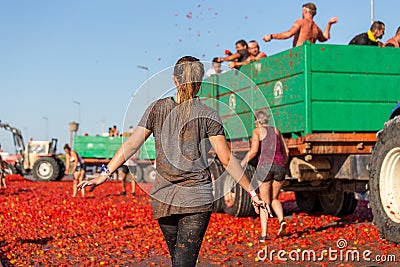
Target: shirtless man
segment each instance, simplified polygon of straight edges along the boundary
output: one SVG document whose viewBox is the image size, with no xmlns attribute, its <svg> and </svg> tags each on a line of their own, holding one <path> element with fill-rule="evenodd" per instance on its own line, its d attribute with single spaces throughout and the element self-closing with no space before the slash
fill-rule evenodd
<svg viewBox="0 0 400 267">
<path fill-rule="evenodd" d="M 338 21 L 338 17 L 331 18 L 328 22 L 327 26 L 323 32 L 322 31 L 313 20 L 313 18 L 316 14 L 317 9 L 314 3 L 308 3 L 303 5 L 302 10 L 302 19 L 297 20 L 293 25 L 288 31 L 276 34 L 268 34 L 263 37 L 264 42 L 268 42 L 274 39 L 281 39 L 279 40 L 287 39 L 293 36 L 293 47 L 302 45 L 305 41 L 309 41 L 312 43 L 316 43 L 316 41 L 324 42 L 330 39 L 330 33 L 331 25 L 334 24 Z"/>
<path fill-rule="evenodd" d="M 231 61 L 228 65 L 228 67 L 233 68 L 239 69 L 241 65 L 240 63 L 246 61 L 250 54 L 248 50 L 248 45 L 246 41 L 244 40 L 240 40 L 235 43 L 236 48 L 236 53 L 223 58 L 217 58 L 217 62 L 221 63 L 222 62 Z"/>
<path fill-rule="evenodd" d="M 259 50 L 259 44 L 254 40 L 253 40 L 248 43 L 248 50 L 250 54 L 246 61 L 251 62 L 249 61 L 259 60 L 262 58 L 268 57 L 267 56 L 267 55 Z"/>
<path fill-rule="evenodd" d="M 398 27 L 396 32 L 395 36 L 394 36 L 388 40 L 387 41 L 384 45 L 386 47 L 392 47 L 399 48 L 400 46 L 400 27 Z"/>
<path fill-rule="evenodd" d="M 254 40 L 253 40 L 248 43 L 248 51 L 250 55 L 249 55 L 245 61 L 241 62 L 235 62 L 235 66 L 238 67 L 248 64 L 253 61 L 259 60 L 262 58 L 268 57 L 267 56 L 264 52 L 260 52 L 258 43 Z"/>
</svg>

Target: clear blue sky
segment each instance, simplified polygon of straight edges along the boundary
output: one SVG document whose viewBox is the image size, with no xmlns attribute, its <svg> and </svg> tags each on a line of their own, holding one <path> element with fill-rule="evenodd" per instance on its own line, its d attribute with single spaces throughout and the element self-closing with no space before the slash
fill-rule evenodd
<svg viewBox="0 0 400 267">
<path fill-rule="evenodd" d="M 301 16 L 301 5 L 308 1 L 283 0 L 269 1 L 258 0 L 237 2 L 225 0 L 173 0 L 169 1 L 97 0 L 72 0 L 68 1 L 54 0 L 0 0 L 0 79 L 1 103 L 0 120 L 22 130 L 26 142 L 31 136 L 37 140 L 47 140 L 47 122 L 49 137 L 59 138 L 59 152 L 69 139 L 68 122 L 78 121 L 78 106 L 72 101 L 79 101 L 81 109 L 81 133 L 99 134 L 103 128 L 116 125 L 120 128 L 135 124 L 145 108 L 145 98 L 135 103 L 130 116 L 124 126 L 124 116 L 132 96 L 146 79 L 146 70 L 138 69 L 137 65 L 147 66 L 151 76 L 173 65 L 179 57 L 188 54 L 210 61 L 214 56 L 223 56 L 225 49 L 234 50 L 234 42 L 240 39 L 259 41 L 262 51 L 273 54 L 291 47 L 291 40 L 267 43 L 261 42 L 263 34 L 280 32 L 289 29 L 295 20 Z M 332 27 L 330 44 L 346 44 L 356 34 L 367 31 L 370 25 L 370 0 L 337 0 L 333 1 L 322 0 L 314 1 L 319 9 L 315 20 L 322 29 L 331 17 L 338 16 L 340 21 Z M 375 19 L 386 23 L 385 40 L 392 36 L 399 25 L 400 2 L 396 0 L 375 0 Z M 10 133 L 0 129 L 0 141 L 5 151 L 14 152 Z M 150 88 L 150 98 L 158 97 L 155 88 Z M 164 86 L 160 82 L 157 87 Z"/>
</svg>

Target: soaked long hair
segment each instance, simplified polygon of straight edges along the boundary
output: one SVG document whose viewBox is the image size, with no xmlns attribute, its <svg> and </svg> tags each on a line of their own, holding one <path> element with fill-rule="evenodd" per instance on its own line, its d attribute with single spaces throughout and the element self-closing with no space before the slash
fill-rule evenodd
<svg viewBox="0 0 400 267">
<path fill-rule="evenodd" d="M 178 83 L 177 89 L 179 96 L 179 107 L 177 110 L 177 117 L 180 122 L 182 122 L 177 124 L 183 126 L 179 134 L 183 135 L 187 128 L 188 122 L 190 115 L 192 103 L 192 99 L 196 96 L 199 91 L 201 87 L 204 74 L 204 65 L 197 58 L 190 56 L 185 56 L 180 58 L 175 65 L 173 74 L 176 78 Z"/>
</svg>

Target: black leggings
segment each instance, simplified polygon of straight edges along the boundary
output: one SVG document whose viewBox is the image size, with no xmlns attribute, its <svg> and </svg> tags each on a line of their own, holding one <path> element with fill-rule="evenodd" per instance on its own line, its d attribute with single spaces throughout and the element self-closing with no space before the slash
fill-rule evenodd
<svg viewBox="0 0 400 267">
<path fill-rule="evenodd" d="M 207 228 L 210 218 L 212 212 L 200 212 L 202 213 L 184 214 L 177 214 L 166 217 L 163 217 L 157 220 L 166 240 L 167 245 L 172 259 L 172 266 L 175 267 L 179 266 L 186 267 L 195 266 L 205 232 Z"/>
</svg>

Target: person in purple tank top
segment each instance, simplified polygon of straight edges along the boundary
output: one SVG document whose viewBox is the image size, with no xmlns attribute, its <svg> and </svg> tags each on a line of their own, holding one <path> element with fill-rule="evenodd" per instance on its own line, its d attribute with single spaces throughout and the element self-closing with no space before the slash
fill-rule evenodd
<svg viewBox="0 0 400 267">
<path fill-rule="evenodd" d="M 286 171 L 285 166 L 288 160 L 289 152 L 282 135 L 278 129 L 268 125 L 268 117 L 266 113 L 262 111 L 255 112 L 255 120 L 256 128 L 254 129 L 249 152 L 247 154 L 242 161 L 240 165 L 244 166 L 259 154 L 259 158 L 256 171 L 252 182 L 257 182 L 261 198 L 266 202 L 266 204 L 271 206 L 278 218 L 280 223 L 280 228 L 278 232 L 279 237 L 286 234 L 286 223 L 284 219 L 282 205 L 278 198 L 279 194 L 284 182 Z M 260 242 L 265 242 L 267 233 L 268 214 L 264 211 L 260 213 L 261 228 L 262 232 L 259 238 Z"/>
</svg>

